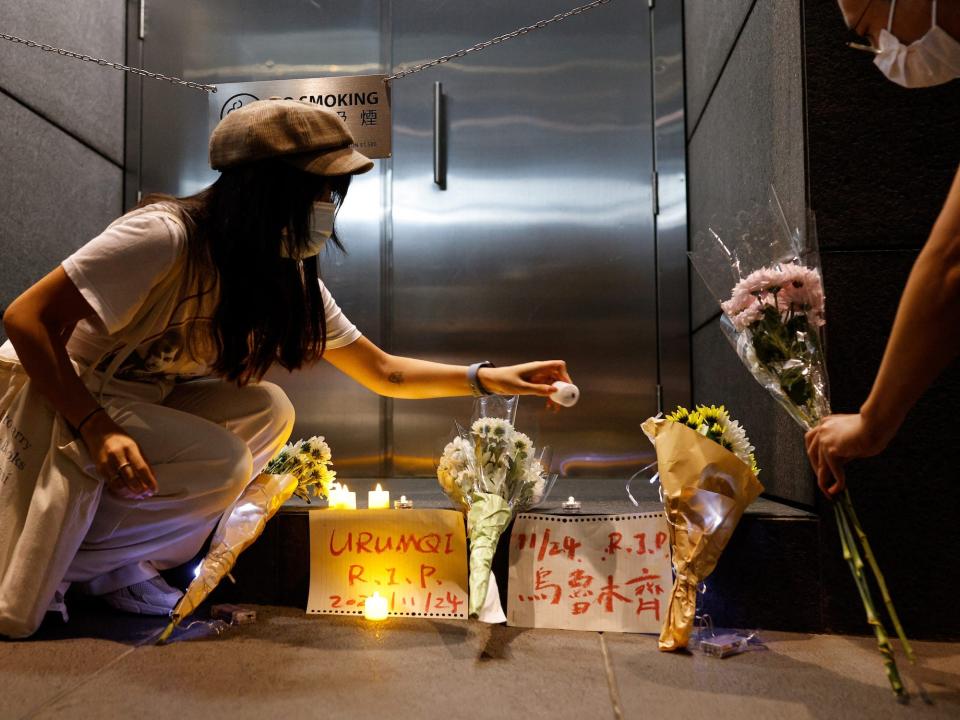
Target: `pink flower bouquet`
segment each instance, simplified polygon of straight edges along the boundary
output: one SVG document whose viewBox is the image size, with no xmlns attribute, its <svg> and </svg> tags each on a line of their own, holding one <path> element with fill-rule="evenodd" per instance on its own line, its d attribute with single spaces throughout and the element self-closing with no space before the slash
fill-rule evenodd
<svg viewBox="0 0 960 720">
<path fill-rule="evenodd" d="M 812 428 L 829 410 L 819 330 L 824 324 L 824 296 L 819 271 L 792 261 L 755 270 L 735 285 L 729 299 L 720 304 L 726 319 L 739 336 L 735 344 L 739 355 L 754 375 L 805 429 Z"/>
<path fill-rule="evenodd" d="M 720 325 L 749 371 L 805 430 L 815 427 L 830 411 L 821 330 L 825 323 L 825 301 L 812 215 L 808 219 L 806 233 L 788 227 L 778 196 L 772 188 L 768 212 L 742 213 L 732 229 L 721 234 L 711 228 L 706 235 L 697 235 L 690 259 L 724 312 Z M 869 623 L 873 629 L 891 686 L 898 698 L 906 697 L 888 636 L 874 602 L 864 570 L 864 559 L 871 569 L 891 621 L 910 661 L 915 660 L 867 537 L 858 520 L 847 489 L 833 505 L 844 557 L 853 574 Z"/>
</svg>

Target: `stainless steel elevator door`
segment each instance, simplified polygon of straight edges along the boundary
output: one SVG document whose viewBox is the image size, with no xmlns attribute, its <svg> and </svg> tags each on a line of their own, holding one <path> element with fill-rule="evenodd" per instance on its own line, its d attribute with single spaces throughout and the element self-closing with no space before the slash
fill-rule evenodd
<svg viewBox="0 0 960 720">
<path fill-rule="evenodd" d="M 143 65 L 157 71 L 209 83 L 377 73 L 381 66 L 380 0 L 272 0 L 268 3 L 255 0 L 147 0 Z M 381 467 L 381 421 L 379 397 L 357 385 L 323 362 L 315 367 L 291 374 L 279 369 L 266 378 L 283 386 L 293 402 L 297 415 L 294 438 L 323 433 L 333 448 L 338 471 L 345 477 L 376 475 Z M 216 180 L 217 174 L 209 168 L 207 158 L 208 120 L 207 99 L 203 93 L 150 80 L 143 84 L 141 190 L 189 194 Z M 379 161 L 373 171 L 353 179 L 346 203 L 338 218 L 338 229 L 350 253 L 346 256 L 328 255 L 320 257 L 325 281 L 349 318 L 374 342 L 379 342 L 380 318 L 381 171 Z"/>
<path fill-rule="evenodd" d="M 398 353 L 460 363 L 489 359 L 500 365 L 535 359 L 565 358 L 583 394 L 577 407 L 554 415 L 542 412 L 543 401 L 529 397 L 521 401 L 520 424 L 555 449 L 555 466 L 570 476 L 626 476 L 651 454 L 639 424 L 656 410 L 657 355 L 654 229 L 651 201 L 652 127 L 649 13 L 645 3 L 619 2 L 448 64 L 394 82 L 393 243 L 391 298 L 392 349 Z M 425 1 L 392 4 L 393 63 L 432 58 L 569 8 L 569 0 L 455 2 Z M 431 474 L 435 455 L 451 432 L 453 418 L 467 419 L 470 400 L 395 401 L 392 414 L 393 468 L 397 475 Z M 434 81 L 442 81 L 447 111 L 447 190 L 440 190 L 432 180 L 432 93 Z"/>
<path fill-rule="evenodd" d="M 520 426 L 554 448 L 556 468 L 572 476 L 627 476 L 651 454 L 638 425 L 656 409 L 656 279 L 651 198 L 652 143 L 649 11 L 645 4 L 623 0 L 468 57 L 393 82 L 394 158 L 355 180 L 338 222 L 350 255 L 324 259 L 325 279 L 344 310 L 366 335 L 392 352 L 459 363 L 488 359 L 502 365 L 532 359 L 565 358 L 584 394 L 577 407 L 554 416 L 541 412 L 542 402 L 528 397 L 521 402 Z M 143 66 L 193 80 L 218 82 L 373 73 L 446 53 L 570 8 L 570 0 L 417 1 L 255 0 L 147 0 Z M 394 475 L 432 475 L 435 455 L 451 432 L 453 419 L 470 416 L 470 399 L 385 402 L 323 365 L 305 372 L 269 375 L 289 392 L 298 414 L 294 437 L 325 434 L 333 447 L 337 470 L 343 477 L 372 475 L 383 469 Z M 207 164 L 207 99 L 199 92 L 148 80 L 143 84 L 140 180 L 141 190 L 192 193 L 215 179 Z M 432 94 L 434 81 L 442 81 L 447 100 L 448 190 L 437 189 L 432 174 Z"/>
</svg>

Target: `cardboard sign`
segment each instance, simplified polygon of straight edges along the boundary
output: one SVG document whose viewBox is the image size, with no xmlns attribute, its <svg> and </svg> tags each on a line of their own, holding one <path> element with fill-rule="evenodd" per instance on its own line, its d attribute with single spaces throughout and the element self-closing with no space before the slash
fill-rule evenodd
<svg viewBox="0 0 960 720">
<path fill-rule="evenodd" d="M 275 97 L 312 103 L 336 112 L 344 121 L 356 140 L 354 147 L 371 159 L 391 157 L 391 121 L 389 85 L 384 82 L 386 75 L 364 76 L 350 76 L 218 84 L 216 93 L 208 93 L 211 129 L 229 113 L 255 101 Z"/>
<path fill-rule="evenodd" d="M 521 514 L 516 520 L 510 541 L 507 624 L 524 627 L 645 633 L 659 633 L 667 608 L 672 579 L 667 523 L 663 513 L 608 516 L 568 516 Z"/>
<path fill-rule="evenodd" d="M 463 513 L 451 510 L 325 510 L 310 511 L 311 576 L 307 612 L 315 614 L 363 615 L 364 600 L 375 592 L 386 598 L 389 615 L 414 617 L 467 618 L 467 556 Z"/>
</svg>

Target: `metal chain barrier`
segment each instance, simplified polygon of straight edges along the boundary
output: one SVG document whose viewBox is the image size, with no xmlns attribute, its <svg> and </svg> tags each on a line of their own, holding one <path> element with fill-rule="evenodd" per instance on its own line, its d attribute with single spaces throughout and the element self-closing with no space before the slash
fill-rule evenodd
<svg viewBox="0 0 960 720">
<path fill-rule="evenodd" d="M 613 0 L 594 0 L 589 3 L 502 35 L 401 71 L 386 77 L 387 82 L 404 77 L 490 47 L 512 39 L 544 28 L 553 23 L 559 22 L 609 3 Z M 97 64 L 136 75 L 164 81 L 202 91 L 216 93 L 216 85 L 197 83 L 180 78 L 133 67 L 41 43 L 0 32 L 0 38 L 9 41 L 63 56 Z"/>
<path fill-rule="evenodd" d="M 487 48 L 543 28 L 553 23 L 561 21 L 609 3 L 612 0 L 594 0 L 594 1 L 565 12 L 555 15 L 551 18 L 539 21 L 531 25 L 526 26 L 450 54 L 435 59 L 388 76 L 385 80 L 392 81 L 450 61 Z"/>
<path fill-rule="evenodd" d="M 209 92 L 217 92 L 217 86 L 192 82 L 177 77 L 151 72 L 138 68 L 132 67 L 84 54 L 36 42 L 0 32 L 0 38 L 29 47 L 36 48 L 49 52 L 53 52 L 59 55 L 93 63 L 137 75 L 166 81 L 171 83 Z"/>
</svg>

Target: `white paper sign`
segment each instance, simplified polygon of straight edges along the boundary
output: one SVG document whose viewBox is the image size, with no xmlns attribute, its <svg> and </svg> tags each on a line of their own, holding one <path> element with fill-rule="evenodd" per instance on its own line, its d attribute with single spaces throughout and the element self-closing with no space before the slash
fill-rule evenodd
<svg viewBox="0 0 960 720">
<path fill-rule="evenodd" d="M 389 85 L 384 82 L 386 75 L 364 76 L 349 76 L 218 84 L 216 93 L 208 93 L 211 129 L 229 113 L 252 102 L 273 97 L 303 101 L 334 111 L 343 119 L 356 141 L 353 147 L 371 159 L 391 157 L 391 121 Z"/>
<path fill-rule="evenodd" d="M 467 619 L 467 555 L 463 514 L 457 511 L 435 509 L 413 510 L 322 510 L 310 511 L 310 542 L 311 572 L 307 612 L 313 614 L 363 615 L 365 599 L 376 592 L 387 600 L 388 615 L 456 619 Z"/>
<path fill-rule="evenodd" d="M 644 633 L 659 633 L 666 610 L 672 579 L 667 522 L 662 512 L 608 516 L 571 516 L 520 514 L 515 522 L 510 542 L 507 623 L 511 626 Z"/>
</svg>

